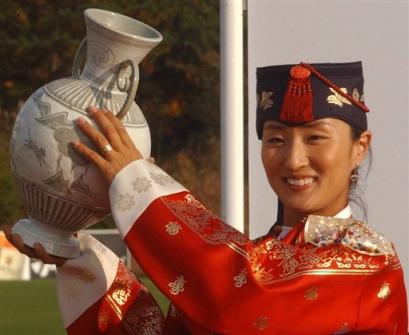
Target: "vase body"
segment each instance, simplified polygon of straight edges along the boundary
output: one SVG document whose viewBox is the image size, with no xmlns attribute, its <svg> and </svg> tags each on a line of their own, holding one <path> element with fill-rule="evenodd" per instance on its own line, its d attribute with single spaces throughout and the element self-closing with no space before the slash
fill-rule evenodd
<svg viewBox="0 0 409 335">
<path fill-rule="evenodd" d="M 112 12 L 96 9 L 87 9 L 84 13 L 87 30 L 87 35 L 77 52 L 73 67 L 73 76 L 56 80 L 45 85 L 32 94 L 22 107 L 15 121 L 10 144 L 12 172 L 29 218 L 18 222 L 12 230 L 22 235 L 25 244 L 31 246 L 36 242 L 41 242 L 49 253 L 63 257 L 75 257 L 79 255 L 78 243 L 71 234 L 96 223 L 110 214 L 108 186 L 94 165 L 77 153 L 70 143 L 76 140 L 81 140 L 93 149 L 99 151 L 76 126 L 75 121 L 80 115 L 93 124 L 85 109 L 90 106 L 109 109 L 121 119 L 130 136 L 144 157 L 149 157 L 151 144 L 149 128 L 139 107 L 134 101 L 139 79 L 138 64 L 162 39 L 159 32 L 137 20 Z M 79 66 L 82 58 L 86 58 L 82 74 Z"/>
</svg>

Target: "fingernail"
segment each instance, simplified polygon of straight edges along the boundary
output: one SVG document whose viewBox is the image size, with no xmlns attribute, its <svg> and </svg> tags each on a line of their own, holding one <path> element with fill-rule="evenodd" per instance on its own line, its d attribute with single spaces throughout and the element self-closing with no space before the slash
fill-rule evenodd
<svg viewBox="0 0 409 335">
<path fill-rule="evenodd" d="M 80 117 L 76 119 L 76 123 L 79 124 L 84 124 L 86 122 L 84 118 L 82 117 Z"/>
<path fill-rule="evenodd" d="M 97 111 L 98 109 L 94 106 L 89 106 L 87 109 L 88 114 L 90 115 L 94 115 Z"/>
<path fill-rule="evenodd" d="M 71 145 L 75 147 L 77 147 L 78 146 L 80 142 L 78 141 L 75 141 L 71 142 Z"/>
<path fill-rule="evenodd" d="M 101 111 L 105 114 L 109 113 L 107 112 L 109 111 L 105 108 L 102 108 Z"/>
</svg>

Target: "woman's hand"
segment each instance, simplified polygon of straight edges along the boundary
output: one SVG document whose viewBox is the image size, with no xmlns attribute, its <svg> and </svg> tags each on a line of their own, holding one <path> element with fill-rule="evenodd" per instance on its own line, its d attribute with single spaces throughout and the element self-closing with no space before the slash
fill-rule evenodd
<svg viewBox="0 0 409 335">
<path fill-rule="evenodd" d="M 54 264 L 58 266 L 62 266 L 67 259 L 50 255 L 44 248 L 40 243 L 35 243 L 33 248 L 30 247 L 24 244 L 23 240 L 19 234 L 13 234 L 10 226 L 3 226 L 3 230 L 8 241 L 16 248 L 22 253 L 32 258 L 38 259 L 47 264 Z"/>
<path fill-rule="evenodd" d="M 113 115 L 113 113 L 105 109 L 99 109 L 92 106 L 87 109 L 88 114 L 94 119 L 101 131 L 99 131 L 89 123 L 85 119 L 81 117 L 77 120 L 77 124 L 84 134 L 92 140 L 100 151 L 99 153 L 91 149 L 81 142 L 74 142 L 73 145 L 76 150 L 96 165 L 109 184 L 117 173 L 128 164 L 135 160 L 143 158 L 126 131 L 120 120 Z"/>
</svg>

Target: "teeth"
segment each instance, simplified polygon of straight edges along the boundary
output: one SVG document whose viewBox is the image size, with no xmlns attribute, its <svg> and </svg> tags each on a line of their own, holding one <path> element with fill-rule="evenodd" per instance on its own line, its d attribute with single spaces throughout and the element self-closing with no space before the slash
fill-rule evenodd
<svg viewBox="0 0 409 335">
<path fill-rule="evenodd" d="M 313 178 L 309 177 L 311 178 L 296 179 L 290 178 L 286 178 L 287 183 L 291 185 L 300 186 L 302 186 L 310 184 L 313 182 Z"/>
</svg>

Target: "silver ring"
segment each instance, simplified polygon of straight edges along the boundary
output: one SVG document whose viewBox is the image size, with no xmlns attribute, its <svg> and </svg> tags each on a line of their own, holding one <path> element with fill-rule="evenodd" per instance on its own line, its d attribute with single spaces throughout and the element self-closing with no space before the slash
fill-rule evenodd
<svg viewBox="0 0 409 335">
<path fill-rule="evenodd" d="M 113 150 L 112 146 L 109 144 L 105 145 L 102 149 L 102 152 L 104 155 Z"/>
</svg>

